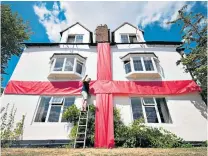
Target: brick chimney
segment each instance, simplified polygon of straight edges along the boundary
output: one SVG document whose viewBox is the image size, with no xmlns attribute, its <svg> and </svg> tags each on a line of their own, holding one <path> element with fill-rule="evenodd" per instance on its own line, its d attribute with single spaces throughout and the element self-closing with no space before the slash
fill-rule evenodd
<svg viewBox="0 0 208 156">
<path fill-rule="evenodd" d="M 104 25 L 97 26 L 96 30 L 95 31 L 96 39 L 96 43 L 99 42 L 110 42 L 109 30 L 106 24 Z"/>
</svg>

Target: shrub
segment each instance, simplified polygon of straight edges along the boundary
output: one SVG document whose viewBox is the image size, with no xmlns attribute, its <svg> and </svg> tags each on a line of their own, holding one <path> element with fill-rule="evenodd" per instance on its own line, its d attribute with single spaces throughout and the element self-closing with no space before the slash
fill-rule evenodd
<svg viewBox="0 0 208 156">
<path fill-rule="evenodd" d="M 14 126 L 14 118 L 17 110 L 15 109 L 14 108 L 14 104 L 10 112 L 9 114 L 8 111 L 9 105 L 8 103 L 6 107 L 2 107 L 0 112 L 1 116 L 1 130 L 0 134 L 1 138 L 1 146 L 4 147 L 8 147 L 12 144 L 14 140 L 20 140 L 22 136 L 23 132 L 23 128 L 25 116 L 23 115 L 21 120 L 20 121 L 16 123 L 16 126 Z"/>
<path fill-rule="evenodd" d="M 140 119 L 136 120 L 129 126 L 124 125 L 124 124 L 121 120 L 120 115 L 120 111 L 116 108 L 114 106 L 114 112 L 113 110 L 114 118 L 114 129 L 115 145 L 118 147 L 124 147 L 128 148 L 139 147 L 148 147 L 161 148 L 165 148 L 182 147 L 183 143 L 183 140 L 172 133 L 162 128 L 156 128 L 145 126 L 144 121 L 144 119 Z M 88 147 L 92 147 L 94 146 L 94 142 L 95 120 L 95 106 L 90 104 L 89 109 L 88 128 L 87 132 L 86 145 Z M 79 111 L 74 104 L 72 108 L 72 106 L 67 109 L 68 113 L 66 113 L 64 117 L 68 119 L 68 121 L 72 121 L 71 117 L 73 117 L 73 120 L 75 125 L 72 129 L 70 133 L 70 138 L 75 139 L 77 130 L 77 124 L 79 116 Z M 187 147 L 189 146 L 190 148 L 190 145 L 186 145 Z"/>
<path fill-rule="evenodd" d="M 80 111 L 79 110 L 76 106 L 77 105 L 71 105 L 71 106 L 67 108 L 65 112 L 63 114 L 63 118 L 65 119 L 69 122 L 76 124 L 77 123 L 79 119 L 79 115 Z"/>
</svg>

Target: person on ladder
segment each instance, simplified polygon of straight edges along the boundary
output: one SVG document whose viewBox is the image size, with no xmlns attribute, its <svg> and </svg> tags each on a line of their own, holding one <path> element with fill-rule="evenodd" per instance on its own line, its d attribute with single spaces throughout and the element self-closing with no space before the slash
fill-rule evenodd
<svg viewBox="0 0 208 156">
<path fill-rule="evenodd" d="M 81 94 L 83 98 L 82 111 L 86 111 L 87 103 L 88 98 L 90 97 L 89 88 L 89 84 L 91 80 L 91 78 L 87 78 L 88 75 L 86 75 L 82 81 L 82 85 L 83 83 Z"/>
</svg>

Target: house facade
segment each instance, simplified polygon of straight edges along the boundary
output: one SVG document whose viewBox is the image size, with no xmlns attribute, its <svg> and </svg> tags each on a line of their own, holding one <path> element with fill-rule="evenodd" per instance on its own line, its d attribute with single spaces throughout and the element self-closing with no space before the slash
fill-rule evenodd
<svg viewBox="0 0 208 156">
<path fill-rule="evenodd" d="M 141 117 L 145 119 L 145 124 L 149 126 L 158 127 L 162 127 L 172 132 L 187 141 L 203 141 L 207 140 L 207 131 L 206 106 L 199 93 L 199 89 L 193 81 L 190 73 L 185 73 L 182 65 L 176 65 L 176 63 L 181 57 L 178 51 L 178 47 L 182 44 L 179 42 L 146 42 L 144 39 L 144 32 L 131 24 L 125 23 L 112 32 L 108 29 L 106 25 L 98 27 L 94 34 L 80 23 L 76 23 L 61 32 L 61 39 L 60 43 L 25 43 L 26 47 L 21 56 L 19 61 L 1 98 L 2 106 L 6 106 L 7 103 L 14 104 L 17 109 L 15 121 L 19 121 L 23 115 L 26 115 L 24 126 L 23 140 L 66 140 L 70 139 L 68 135 L 73 125 L 65 121 L 61 116 L 67 107 L 74 104 L 81 109 L 82 99 L 80 92 L 80 85 L 79 81 L 87 74 L 92 80 L 91 90 L 95 89 L 89 103 L 96 105 L 96 93 L 98 89 L 94 88 L 97 80 L 97 73 L 106 71 L 97 71 L 97 65 L 98 61 L 97 56 L 97 44 L 102 41 L 110 43 L 111 59 L 112 80 L 118 83 L 122 83 L 124 87 L 113 91 L 112 88 L 104 89 L 110 92 L 115 93 L 113 97 L 113 106 L 119 109 L 122 121 L 127 125 L 131 124 L 134 120 Z M 135 86 L 131 86 L 131 82 L 135 82 Z M 124 93 L 124 89 L 129 90 Z"/>
</svg>

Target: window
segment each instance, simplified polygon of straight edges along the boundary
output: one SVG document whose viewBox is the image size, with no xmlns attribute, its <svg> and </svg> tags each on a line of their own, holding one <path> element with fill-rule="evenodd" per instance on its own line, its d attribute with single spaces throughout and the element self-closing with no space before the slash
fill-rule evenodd
<svg viewBox="0 0 208 156">
<path fill-rule="evenodd" d="M 39 105 L 34 122 L 66 122 L 66 120 L 62 118 L 62 115 L 68 107 L 74 104 L 75 98 L 76 97 L 61 97 L 55 96 L 57 97 L 41 97 Z"/>
<path fill-rule="evenodd" d="M 83 63 L 79 61 L 77 61 L 76 72 L 80 74 L 81 76 L 82 71 Z"/>
<path fill-rule="evenodd" d="M 121 42 L 124 43 L 134 43 L 138 42 L 136 34 L 121 34 Z"/>
<path fill-rule="evenodd" d="M 50 74 L 63 72 L 64 73 L 70 72 L 71 73 L 76 73 L 80 75 L 82 75 L 84 63 L 82 62 L 85 62 L 81 59 L 75 56 L 65 56 L 61 57 L 59 56 L 58 58 L 54 58 L 54 60 L 52 64 L 55 64 L 53 65 L 52 66 L 51 72 Z"/>
<path fill-rule="evenodd" d="M 142 60 L 141 62 L 141 57 L 135 57 L 133 58 L 134 70 L 137 71 L 143 71 Z"/>
<path fill-rule="evenodd" d="M 64 71 L 73 71 L 74 62 L 74 58 L 66 58 L 66 61 Z"/>
<path fill-rule="evenodd" d="M 46 120 L 47 113 L 49 106 L 49 102 L 51 98 L 49 97 L 42 97 L 39 104 L 39 107 L 36 114 L 35 121 L 36 122 L 45 122 Z"/>
<path fill-rule="evenodd" d="M 165 77 L 164 76 L 163 70 L 159 63 L 159 60 L 151 54 L 144 54 L 130 53 L 123 57 L 122 56 L 123 63 L 124 61 L 124 66 L 126 74 L 128 74 L 127 76 L 132 78 L 136 78 L 140 75 L 138 74 L 146 74 L 146 76 L 150 76 L 152 79 L 153 75 L 155 78 L 161 77 Z"/>
<path fill-rule="evenodd" d="M 57 58 L 55 62 L 55 67 L 54 65 L 53 71 L 62 71 L 63 66 L 64 62 L 64 58 Z"/>
<path fill-rule="evenodd" d="M 67 41 L 67 43 L 83 43 L 83 35 L 69 35 Z"/>
<path fill-rule="evenodd" d="M 149 98 L 132 97 L 131 99 L 131 103 L 133 115 L 133 119 L 144 118 L 146 123 L 172 123 L 172 122 L 167 105 L 165 98 Z"/>
<path fill-rule="evenodd" d="M 139 98 L 131 98 L 131 103 L 133 115 L 134 120 L 135 119 L 144 118 L 143 113 L 141 99 Z"/>
<path fill-rule="evenodd" d="M 143 57 L 144 61 L 144 63 L 146 71 L 154 71 L 154 69 L 152 61 L 150 57 Z"/>
<path fill-rule="evenodd" d="M 128 36 L 129 35 L 121 35 L 121 42 L 124 43 L 129 43 Z"/>
<path fill-rule="evenodd" d="M 137 38 L 135 34 L 133 35 L 129 35 L 129 39 L 130 43 L 136 43 L 137 42 Z"/>
<path fill-rule="evenodd" d="M 131 72 L 131 68 L 130 61 L 124 61 L 125 70 L 126 74 Z"/>
</svg>

